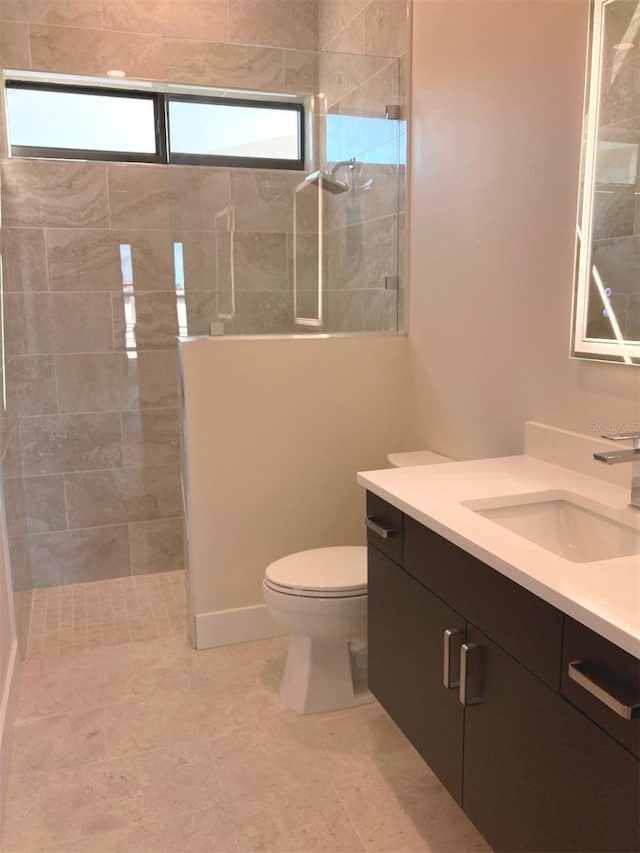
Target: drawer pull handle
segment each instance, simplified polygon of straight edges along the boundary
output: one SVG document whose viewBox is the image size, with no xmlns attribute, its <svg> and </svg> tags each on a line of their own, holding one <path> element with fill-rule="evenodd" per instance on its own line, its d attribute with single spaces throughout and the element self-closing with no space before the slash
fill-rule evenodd
<svg viewBox="0 0 640 853">
<path fill-rule="evenodd" d="M 383 526 L 375 521 L 375 516 L 366 516 L 366 527 L 382 538 L 387 539 L 395 536 L 396 532 L 394 528 Z"/>
<path fill-rule="evenodd" d="M 640 702 L 629 703 L 627 699 L 618 698 L 610 692 L 611 685 L 607 685 L 607 690 L 599 681 L 603 681 L 602 677 L 598 680 L 596 669 L 593 664 L 586 661 L 575 661 L 568 664 L 568 677 L 579 685 L 619 716 L 625 719 L 631 719 L 638 716 L 640 712 Z"/>
<path fill-rule="evenodd" d="M 458 666 L 457 671 L 452 673 L 452 664 L 460 660 L 460 648 L 464 639 L 464 632 L 460 629 L 455 628 L 444 630 L 443 657 L 443 684 L 445 688 L 450 689 L 459 687 L 460 683 L 460 673 Z M 456 650 L 452 653 L 453 638 L 455 637 Z"/>
<path fill-rule="evenodd" d="M 482 679 L 480 659 L 481 651 L 480 647 L 473 643 L 465 643 L 461 646 L 460 667 L 460 678 L 459 699 L 460 703 L 466 706 L 475 705 L 485 701 L 482 692 Z"/>
</svg>

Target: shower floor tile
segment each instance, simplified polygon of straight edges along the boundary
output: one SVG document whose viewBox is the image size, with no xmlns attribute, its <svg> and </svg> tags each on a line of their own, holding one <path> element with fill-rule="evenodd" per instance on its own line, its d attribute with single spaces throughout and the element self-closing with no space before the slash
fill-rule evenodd
<svg viewBox="0 0 640 853">
<path fill-rule="evenodd" d="M 258 851 L 289 853 L 412 853 L 486 853 L 488 846 L 380 706 L 376 702 L 347 711 L 301 716 L 286 708 L 277 693 L 286 656 L 287 637 L 199 651 L 192 650 L 186 641 L 183 574 L 173 572 L 171 577 L 136 578 L 79 585 L 73 589 L 39 591 L 36 607 L 44 612 L 28 658 L 22 663 L 20 694 L 0 847 L 1 853 L 98 853 L 224 853 Z M 108 624 L 100 622 L 99 644 L 91 648 L 89 626 L 96 614 L 112 613 Z M 118 639 L 154 631 L 163 636 L 135 642 Z"/>
<path fill-rule="evenodd" d="M 132 643 L 172 637 L 184 637 L 186 632 L 185 577 L 183 570 L 117 578 L 107 580 L 34 590 L 29 633 L 25 658 L 29 660 L 45 658 Z"/>
</svg>

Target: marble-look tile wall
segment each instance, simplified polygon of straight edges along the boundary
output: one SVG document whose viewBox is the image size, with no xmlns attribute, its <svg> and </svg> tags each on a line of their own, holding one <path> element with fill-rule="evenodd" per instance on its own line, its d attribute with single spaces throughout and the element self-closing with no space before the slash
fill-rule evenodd
<svg viewBox="0 0 640 853">
<path fill-rule="evenodd" d="M 326 201 L 325 267 L 328 271 L 324 310 L 331 331 L 355 331 L 396 330 L 404 326 L 404 246 L 406 135 L 406 101 L 409 36 L 407 0 L 319 0 L 319 84 L 327 99 L 327 136 L 331 137 L 330 150 L 341 152 L 341 159 L 356 157 L 357 164 L 353 172 L 341 171 L 340 176 L 352 187 L 348 193 L 328 197 Z M 401 106 L 401 120 L 385 120 L 386 106 L 395 104 Z M 375 120 L 375 132 L 371 134 L 368 126 L 348 122 L 349 117 Z M 386 277 L 399 277 L 399 290 L 386 289 Z M 331 121 L 342 116 L 343 122 Z"/>
<path fill-rule="evenodd" d="M 15 587 L 50 586 L 182 567 L 182 521 L 176 350 L 177 334 L 207 334 L 211 323 L 229 313 L 227 211 L 234 211 L 235 315 L 222 321 L 226 332 L 263 334 L 299 331 L 292 323 L 292 197 L 300 172 L 122 164 L 9 160 L 3 132 L 0 139 L 7 333 L 8 375 L 15 399 L 13 427 L 8 428 L 5 486 L 11 509 L 12 570 L 20 579 Z M 102 76 L 114 67 L 138 79 L 312 94 L 324 90 L 330 110 L 380 110 L 403 95 L 399 59 L 406 51 L 406 0 L 331 3 L 321 0 L 47 0 L 0 0 L 0 66 L 7 68 Z M 385 291 L 380 283 L 397 269 L 398 167 L 358 165 L 357 188 L 340 207 L 327 198 L 328 331 L 396 328 L 396 292 Z M 177 266 L 176 243 L 181 245 L 182 271 Z M 304 262 L 314 263 L 313 250 L 308 250 Z"/>
<path fill-rule="evenodd" d="M 293 331 L 290 277 L 292 189 L 300 173 L 173 166 L 8 160 L 3 131 L 1 157 L 7 380 L 13 396 L 11 416 L 3 418 L 3 460 L 15 590 L 182 568 L 183 558 L 176 335 L 206 334 L 227 294 L 218 292 L 217 222 L 226 209 L 235 209 L 235 251 L 236 317 L 225 321 L 225 331 L 266 333 Z M 0 0 L 0 65 L 5 68 L 102 76 L 115 67 L 135 78 L 306 93 L 317 92 L 317 0 L 49 0 Z M 175 244 L 181 244 L 182 270 L 176 268 Z"/>
</svg>

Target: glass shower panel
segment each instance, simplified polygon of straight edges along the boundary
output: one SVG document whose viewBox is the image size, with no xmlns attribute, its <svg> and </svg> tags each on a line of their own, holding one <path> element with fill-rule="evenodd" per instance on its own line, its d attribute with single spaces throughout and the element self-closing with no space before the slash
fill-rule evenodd
<svg viewBox="0 0 640 853">
<path fill-rule="evenodd" d="M 217 290 L 217 315 L 219 319 L 228 320 L 233 320 L 235 313 L 235 284 L 234 251 L 234 213 L 232 207 L 227 207 L 215 215 L 215 255 Z"/>
<path fill-rule="evenodd" d="M 345 54 L 323 53 L 320 58 L 320 80 L 325 104 L 320 147 L 323 169 L 340 187 L 323 193 L 323 245 L 322 256 L 325 317 L 323 329 L 330 332 L 398 331 L 404 290 L 401 241 L 404 230 L 406 151 L 406 126 L 400 62 L 394 58 Z"/>
</svg>

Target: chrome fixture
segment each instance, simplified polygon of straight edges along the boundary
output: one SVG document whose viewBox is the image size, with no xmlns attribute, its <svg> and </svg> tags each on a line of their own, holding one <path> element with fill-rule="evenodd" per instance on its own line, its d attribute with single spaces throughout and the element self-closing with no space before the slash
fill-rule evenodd
<svg viewBox="0 0 640 853">
<path fill-rule="evenodd" d="M 640 432 L 633 432 L 622 434 L 606 434 L 601 437 L 615 441 L 633 441 L 633 447 L 628 449 L 617 451 L 598 453 L 593 453 L 593 458 L 598 461 L 610 465 L 628 462 L 632 462 L 632 475 L 630 508 L 640 510 Z"/>
<path fill-rule="evenodd" d="M 351 170 L 355 169 L 356 161 L 355 157 L 348 160 L 340 161 L 333 166 L 330 171 L 317 170 L 306 176 L 304 180 L 308 184 L 313 184 L 318 185 L 323 189 L 335 194 L 340 194 L 350 189 L 349 184 L 335 177 L 337 170 L 345 165 Z"/>
</svg>

